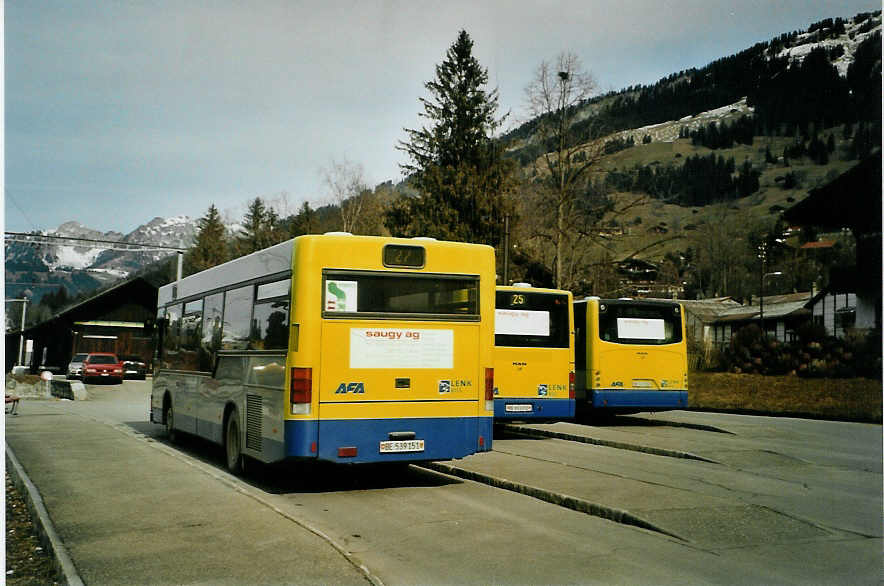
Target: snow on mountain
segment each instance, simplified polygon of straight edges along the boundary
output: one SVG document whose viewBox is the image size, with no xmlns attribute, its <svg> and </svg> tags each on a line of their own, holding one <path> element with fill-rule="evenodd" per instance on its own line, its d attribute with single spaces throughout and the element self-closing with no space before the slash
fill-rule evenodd
<svg viewBox="0 0 884 586">
<path fill-rule="evenodd" d="M 94 263 L 102 251 L 102 249 L 89 248 L 84 246 L 58 246 L 54 248 L 54 253 L 44 256 L 44 261 L 50 270 L 55 270 L 59 268 L 80 269 L 86 269 Z"/>
<path fill-rule="evenodd" d="M 33 243 L 7 242 L 5 249 L 5 271 L 7 287 L 22 289 L 25 281 L 37 300 L 42 294 L 55 290 L 63 281 L 72 294 L 78 289 L 72 282 L 86 286 L 110 282 L 126 278 L 146 266 L 170 254 L 174 254 L 174 250 L 126 250 L 126 244 L 144 244 L 185 249 L 191 246 L 197 230 L 197 221 L 184 215 L 165 219 L 157 217 L 126 235 L 116 231 L 100 232 L 74 221 L 65 222 L 57 228 L 44 231 L 47 236 L 70 238 L 70 240 L 48 240 L 39 244 Z"/>
<path fill-rule="evenodd" d="M 102 250 L 91 243 L 86 242 L 81 246 L 75 244 L 75 240 L 57 245 L 45 245 L 40 249 L 43 262 L 50 271 L 60 269 L 86 269 L 95 263 Z M 70 221 L 64 223 L 55 229 L 44 232 L 47 236 L 68 237 L 73 239 L 86 239 L 112 241 L 121 241 L 124 235 L 116 231 L 102 232 L 84 226 L 78 222 Z M 9 255 L 7 250 L 7 260 Z"/>
<path fill-rule="evenodd" d="M 834 49 L 841 46 L 845 52 L 832 62 L 842 77 L 846 77 L 848 68 L 853 61 L 853 57 L 857 47 L 870 36 L 882 30 L 882 18 L 879 14 L 860 21 L 850 20 L 845 24 L 844 33 L 836 37 L 825 38 L 818 41 L 820 33 L 824 33 L 828 29 L 822 29 L 803 33 L 798 36 L 793 46 L 780 50 L 776 56 L 781 58 L 786 57 L 800 63 L 813 50 L 817 48 Z"/>
<path fill-rule="evenodd" d="M 154 218 L 146 224 L 140 226 L 123 239 L 127 242 L 136 242 L 183 248 L 189 248 L 197 231 L 197 220 L 182 215 L 164 219 L 159 217 Z"/>
<path fill-rule="evenodd" d="M 637 143 L 645 136 L 649 134 L 654 142 L 673 142 L 679 137 L 679 133 L 682 128 L 693 130 L 706 126 L 713 122 L 720 123 L 738 118 L 743 115 L 752 115 L 753 107 L 747 105 L 746 96 L 739 101 L 729 105 L 674 120 L 623 131 L 614 134 L 606 139 L 619 138 L 624 140 L 631 136 Z"/>
<path fill-rule="evenodd" d="M 122 238 L 121 242 L 128 244 L 150 244 L 163 247 L 186 249 L 192 246 L 197 230 L 198 221 L 187 216 L 177 216 L 169 218 L 155 217 L 147 223 L 140 226 Z M 113 274 L 129 274 L 174 252 L 173 250 L 148 249 L 131 251 L 109 250 L 102 253 L 89 268 L 95 270 L 100 270 Z"/>
<path fill-rule="evenodd" d="M 792 42 L 790 46 L 777 52 L 776 57 L 787 57 L 799 63 L 816 48 L 835 49 L 840 46 L 844 52 L 832 62 L 841 76 L 845 76 L 858 46 L 870 36 L 882 31 L 882 15 L 878 14 L 847 21 L 844 25 L 844 32 L 836 36 L 828 36 L 829 29 L 823 28 L 799 34 Z M 745 97 L 738 102 L 707 111 L 652 125 L 617 132 L 605 138 L 606 141 L 619 138 L 625 140 L 631 136 L 637 143 L 648 134 L 654 142 L 674 142 L 679 136 L 680 129 L 696 130 L 713 122 L 720 124 L 733 121 L 743 115 L 751 115 L 754 109 L 748 105 Z"/>
</svg>

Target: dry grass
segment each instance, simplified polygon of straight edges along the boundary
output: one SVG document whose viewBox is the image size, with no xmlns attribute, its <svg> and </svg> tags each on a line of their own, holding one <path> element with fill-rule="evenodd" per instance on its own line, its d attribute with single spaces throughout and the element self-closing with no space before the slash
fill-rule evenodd
<svg viewBox="0 0 884 586">
<path fill-rule="evenodd" d="M 811 379 L 794 376 L 767 376 L 742 374 L 691 372 L 689 380 L 689 404 L 691 408 L 700 409 L 741 411 L 776 414 L 785 414 L 847 421 L 882 422 L 882 383 L 878 380 L 861 378 L 845 379 Z"/>
</svg>

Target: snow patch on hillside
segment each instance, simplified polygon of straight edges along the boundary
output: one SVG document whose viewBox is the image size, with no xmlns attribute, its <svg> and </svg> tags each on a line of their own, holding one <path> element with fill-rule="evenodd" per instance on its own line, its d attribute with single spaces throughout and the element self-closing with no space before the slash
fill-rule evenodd
<svg viewBox="0 0 884 586">
<path fill-rule="evenodd" d="M 780 58 L 786 57 L 795 62 L 801 63 L 810 52 L 817 48 L 832 49 L 840 45 L 844 47 L 844 53 L 833 62 L 841 77 L 846 77 L 847 71 L 853 60 L 853 56 L 858 46 L 870 36 L 881 31 L 882 25 L 881 15 L 869 18 L 877 24 L 870 30 L 863 33 L 857 32 L 861 26 L 866 25 L 867 21 L 857 24 L 852 22 L 845 26 L 845 33 L 835 38 L 830 38 L 819 41 L 811 41 L 815 38 L 816 32 L 798 34 L 796 42 L 801 44 L 781 50 L 776 56 Z"/>
<path fill-rule="evenodd" d="M 650 135 L 653 142 L 673 142 L 678 139 L 680 131 L 684 126 L 689 130 L 696 130 L 713 122 L 720 124 L 725 121 L 729 121 L 738 118 L 743 115 L 752 115 L 754 111 L 752 107 L 748 106 L 746 97 L 742 97 L 741 101 L 697 114 L 684 117 L 680 119 L 623 131 L 610 136 L 606 140 L 617 138 L 626 139 L 631 135 L 636 144 L 640 144 L 644 136 Z"/>
<path fill-rule="evenodd" d="M 47 263 L 49 270 L 55 270 L 60 268 L 75 269 L 85 269 L 95 263 L 99 255 L 104 249 L 89 248 L 77 246 L 56 246 L 51 256 L 52 260 Z"/>
<path fill-rule="evenodd" d="M 107 275 L 113 277 L 117 279 L 122 279 L 128 277 L 130 273 L 126 271 L 115 269 L 111 269 L 91 268 L 86 270 L 90 273 L 94 273 L 102 275 Z"/>
</svg>

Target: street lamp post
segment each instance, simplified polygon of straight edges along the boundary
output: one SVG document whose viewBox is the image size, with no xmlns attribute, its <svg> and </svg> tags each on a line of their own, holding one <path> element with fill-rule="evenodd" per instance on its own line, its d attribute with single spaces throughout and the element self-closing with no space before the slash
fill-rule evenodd
<svg viewBox="0 0 884 586">
<path fill-rule="evenodd" d="M 765 277 L 782 275 L 783 273 L 780 271 L 776 271 L 762 274 L 760 296 L 759 300 L 760 304 L 760 323 L 763 335 L 765 332 L 763 319 L 764 291 L 764 281 Z"/>
</svg>

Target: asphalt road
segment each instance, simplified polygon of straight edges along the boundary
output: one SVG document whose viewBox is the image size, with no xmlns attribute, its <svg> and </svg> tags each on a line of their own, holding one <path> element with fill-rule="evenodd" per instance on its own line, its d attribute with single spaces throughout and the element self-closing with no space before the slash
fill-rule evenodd
<svg viewBox="0 0 884 586">
<path fill-rule="evenodd" d="M 330 583 L 439 584 L 481 583 L 722 584 L 880 584 L 882 577 L 882 433 L 879 425 L 678 412 L 623 418 L 605 426 L 564 423 L 510 428 L 495 436 L 494 451 L 439 466 L 446 474 L 413 466 L 401 470 L 297 465 L 252 468 L 243 480 L 226 474 L 220 449 L 193 438 L 170 446 L 159 427 L 146 422 L 150 382 L 131 381 L 119 386 L 89 386 L 90 401 L 31 401 L 23 403 L 20 416 L 6 419 L 7 442 L 42 494 L 57 529 L 85 583 Z"/>
</svg>

